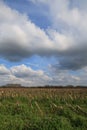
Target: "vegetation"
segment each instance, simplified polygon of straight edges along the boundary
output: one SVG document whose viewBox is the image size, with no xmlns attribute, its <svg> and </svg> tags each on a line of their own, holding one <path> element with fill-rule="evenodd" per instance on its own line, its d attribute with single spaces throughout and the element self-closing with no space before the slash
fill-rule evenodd
<svg viewBox="0 0 87 130">
<path fill-rule="evenodd" d="M 0 88 L 0 130 L 87 130 L 87 88 Z"/>
</svg>

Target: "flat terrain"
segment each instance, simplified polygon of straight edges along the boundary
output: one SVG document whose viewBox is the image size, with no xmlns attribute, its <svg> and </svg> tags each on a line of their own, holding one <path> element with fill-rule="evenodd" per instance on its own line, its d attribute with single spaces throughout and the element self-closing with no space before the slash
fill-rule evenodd
<svg viewBox="0 0 87 130">
<path fill-rule="evenodd" d="M 0 130 L 87 130 L 87 88 L 0 88 Z"/>
</svg>

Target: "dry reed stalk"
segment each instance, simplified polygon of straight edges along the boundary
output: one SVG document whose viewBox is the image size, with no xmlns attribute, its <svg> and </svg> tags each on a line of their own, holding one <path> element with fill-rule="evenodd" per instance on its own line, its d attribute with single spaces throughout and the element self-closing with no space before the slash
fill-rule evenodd
<svg viewBox="0 0 87 130">
<path fill-rule="evenodd" d="M 43 115 L 43 112 L 40 107 L 38 103 L 35 101 L 35 104 L 39 111 L 40 111 L 41 115 Z"/>
<path fill-rule="evenodd" d="M 80 113 L 76 110 L 76 108 L 69 104 L 66 105 L 74 112 L 78 114 Z"/>
<path fill-rule="evenodd" d="M 73 101 L 73 98 L 71 94 L 69 94 L 70 99 Z"/>
<path fill-rule="evenodd" d="M 76 109 L 82 113 L 86 115 L 87 115 L 87 111 L 86 113 L 79 105 L 76 105 Z"/>
<path fill-rule="evenodd" d="M 53 106 L 57 108 L 57 105 L 54 103 L 52 103 Z"/>
</svg>

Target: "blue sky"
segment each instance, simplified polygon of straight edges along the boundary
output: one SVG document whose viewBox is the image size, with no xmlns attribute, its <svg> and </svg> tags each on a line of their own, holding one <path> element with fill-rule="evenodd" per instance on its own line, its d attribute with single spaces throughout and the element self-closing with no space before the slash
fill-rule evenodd
<svg viewBox="0 0 87 130">
<path fill-rule="evenodd" d="M 87 85 L 86 77 L 87 75 L 87 35 L 87 1 L 77 0 L 54 0 L 54 2 L 51 0 L 1 0 L 0 3 L 0 85 L 11 83 L 19 83 L 23 85 L 29 86 L 44 85 L 66 85 L 70 84 L 75 85 Z"/>
<path fill-rule="evenodd" d="M 49 27 L 51 24 L 51 22 L 46 13 L 47 13 L 48 9 L 46 5 L 42 6 L 44 5 L 39 6 L 37 3 L 37 5 L 30 1 L 26 0 L 18 0 L 20 1 L 16 0 L 15 1 L 11 0 L 4 0 L 8 6 L 9 6 L 13 9 L 15 9 L 22 13 L 26 13 L 27 15 L 31 20 L 33 22 L 38 26 L 41 28 L 45 29 Z"/>
</svg>

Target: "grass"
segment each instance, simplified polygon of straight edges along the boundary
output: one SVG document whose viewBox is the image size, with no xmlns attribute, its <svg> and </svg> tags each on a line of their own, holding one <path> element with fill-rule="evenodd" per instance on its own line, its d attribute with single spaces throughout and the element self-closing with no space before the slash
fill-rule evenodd
<svg viewBox="0 0 87 130">
<path fill-rule="evenodd" d="M 53 88 L 0 88 L 0 130 L 87 130 L 87 90 L 85 87 L 84 89 L 80 88 L 77 89 L 73 88 L 74 89 L 66 88 L 61 89 Z"/>
</svg>

